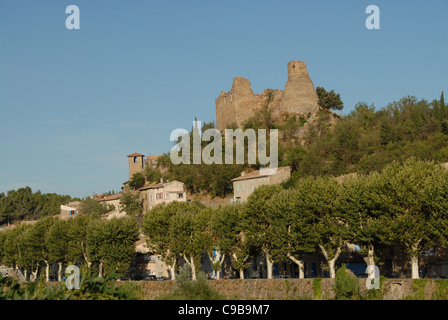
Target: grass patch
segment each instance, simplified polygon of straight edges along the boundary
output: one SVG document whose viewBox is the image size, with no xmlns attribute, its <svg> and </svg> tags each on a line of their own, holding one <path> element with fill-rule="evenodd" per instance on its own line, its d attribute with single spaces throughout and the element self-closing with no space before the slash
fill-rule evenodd
<svg viewBox="0 0 448 320">
<path fill-rule="evenodd" d="M 190 279 L 191 271 L 190 265 L 185 265 L 184 267 L 180 268 L 180 272 L 175 281 L 175 285 L 173 291 L 169 294 L 161 295 L 157 300 L 223 300 L 226 298 L 222 295 L 215 289 L 208 284 L 207 279 L 205 273 L 201 272 L 198 273 L 195 281 Z"/>
</svg>

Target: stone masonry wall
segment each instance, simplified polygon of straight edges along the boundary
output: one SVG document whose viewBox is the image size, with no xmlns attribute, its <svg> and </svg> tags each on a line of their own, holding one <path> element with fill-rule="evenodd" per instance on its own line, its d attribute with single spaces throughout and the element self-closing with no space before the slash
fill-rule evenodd
<svg viewBox="0 0 448 320">
<path fill-rule="evenodd" d="M 286 82 L 284 90 L 275 89 L 275 90 L 266 89 L 260 94 L 256 94 L 252 91 L 249 79 L 241 77 L 234 77 L 232 87 L 229 92 L 222 91 L 219 97 L 215 100 L 216 108 L 216 121 L 217 129 L 222 131 L 228 126 L 235 122 L 239 127 L 265 105 L 270 98 L 269 108 L 274 118 L 280 121 L 284 119 L 285 115 L 315 115 L 319 109 L 318 98 L 313 83 L 309 77 L 305 62 L 301 61 L 290 61 L 288 64 L 288 81 Z"/>
<path fill-rule="evenodd" d="M 310 299 L 316 300 L 325 299 L 335 299 L 334 283 L 334 279 L 324 278 L 321 279 L 321 293 L 320 297 L 315 297 L 313 286 L 313 278 L 306 278 L 304 279 L 242 279 L 220 280 L 211 280 L 207 282 L 220 293 L 229 299 L 244 300 L 248 299 L 263 300 Z M 413 285 L 413 279 L 386 279 L 382 287 L 383 300 L 398 300 L 412 297 L 419 293 L 414 290 Z M 145 295 L 144 299 L 155 300 L 164 295 L 171 293 L 174 288 L 175 282 L 169 281 L 139 281 L 135 282 L 143 289 Z M 423 289 L 421 298 L 428 300 L 434 299 L 435 295 L 435 280 L 428 280 Z M 366 279 L 360 278 L 359 280 L 361 292 L 365 294 L 367 290 L 365 283 Z M 126 282 L 116 282 L 117 286 L 121 285 Z"/>
</svg>

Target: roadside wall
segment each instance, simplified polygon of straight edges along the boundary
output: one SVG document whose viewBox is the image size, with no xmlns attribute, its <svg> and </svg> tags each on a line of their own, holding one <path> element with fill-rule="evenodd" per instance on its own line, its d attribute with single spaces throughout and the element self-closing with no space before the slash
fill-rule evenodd
<svg viewBox="0 0 448 320">
<path fill-rule="evenodd" d="M 333 289 L 335 279 L 321 278 L 321 298 L 315 297 L 313 287 L 313 278 L 306 278 L 304 279 L 251 279 L 211 280 L 208 283 L 229 299 L 242 300 L 250 299 L 259 300 L 311 299 L 335 299 L 335 293 Z M 427 280 L 419 292 L 414 291 L 412 279 L 386 279 L 382 285 L 383 300 L 396 300 L 403 299 L 412 295 L 414 296 L 418 295 L 422 298 L 427 299 L 434 297 L 435 287 L 435 280 Z M 137 281 L 143 288 L 146 298 L 152 300 L 156 299 L 161 295 L 170 293 L 174 287 L 174 281 Z M 365 284 L 366 279 L 359 279 L 361 292 L 366 293 L 367 291 Z"/>
</svg>

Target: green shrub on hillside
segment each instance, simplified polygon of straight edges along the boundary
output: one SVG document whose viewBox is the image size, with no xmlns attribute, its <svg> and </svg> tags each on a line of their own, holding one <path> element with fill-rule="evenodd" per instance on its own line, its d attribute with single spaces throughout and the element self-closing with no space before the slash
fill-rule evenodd
<svg viewBox="0 0 448 320">
<path fill-rule="evenodd" d="M 342 267 L 337 270 L 335 277 L 335 281 L 334 288 L 336 295 L 336 299 L 360 299 L 361 297 L 359 282 L 359 280 L 356 276 L 346 271 L 348 271 L 344 263 Z"/>
</svg>

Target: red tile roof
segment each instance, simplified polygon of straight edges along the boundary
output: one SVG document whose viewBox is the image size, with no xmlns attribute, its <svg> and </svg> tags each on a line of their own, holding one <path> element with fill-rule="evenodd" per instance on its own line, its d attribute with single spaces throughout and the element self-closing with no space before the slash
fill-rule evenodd
<svg viewBox="0 0 448 320">
<path fill-rule="evenodd" d="M 157 160 L 163 155 L 149 155 L 148 154 L 147 159 L 153 160 Z"/>
<path fill-rule="evenodd" d="M 144 157 L 144 155 L 139 153 L 133 153 L 126 156 L 129 157 L 140 157 L 140 156 Z"/>
<path fill-rule="evenodd" d="M 232 180 L 232 181 L 236 181 L 249 179 L 265 177 L 275 173 L 276 172 L 272 170 L 272 171 L 268 168 L 266 169 L 260 170 L 256 170 L 245 174 L 233 179 Z M 283 167 L 280 167 L 276 169 L 278 170 L 286 170 L 291 168 L 287 166 Z"/>
<path fill-rule="evenodd" d="M 149 184 L 142 187 L 137 190 L 141 191 L 139 190 L 145 190 L 149 189 L 162 187 L 176 181 L 177 180 L 171 180 L 173 181 L 168 181 L 161 183 L 153 184 Z"/>
<path fill-rule="evenodd" d="M 106 195 L 102 194 L 95 194 L 97 195 L 92 195 L 91 198 L 98 200 L 100 200 Z"/>
<path fill-rule="evenodd" d="M 113 200 L 120 199 L 122 195 L 121 193 L 116 193 L 118 194 L 114 194 L 107 196 L 106 196 L 99 200 L 101 201 L 108 201 Z"/>
</svg>

